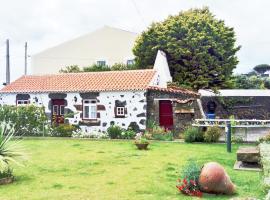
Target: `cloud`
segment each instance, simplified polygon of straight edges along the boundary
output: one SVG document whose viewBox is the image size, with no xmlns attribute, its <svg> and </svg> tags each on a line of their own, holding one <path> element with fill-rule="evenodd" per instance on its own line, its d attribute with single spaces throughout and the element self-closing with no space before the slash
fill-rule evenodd
<svg viewBox="0 0 270 200">
<path fill-rule="evenodd" d="M 47 48 L 78 36 L 92 31 L 104 25 L 108 25 L 136 32 L 140 32 L 153 22 L 163 20 L 169 15 L 175 14 L 182 10 L 186 10 L 190 8 L 208 6 L 218 19 L 223 19 L 228 26 L 234 27 L 237 37 L 237 41 L 242 47 L 238 55 L 240 62 L 235 72 L 239 73 L 248 71 L 257 64 L 264 63 L 269 63 L 270 47 L 270 39 L 269 35 L 270 29 L 269 23 L 270 19 L 270 13 L 267 11 L 270 6 L 270 1 L 264 0 L 252 1 L 254 0 L 221 0 L 217 1 L 207 0 L 148 0 L 144 1 L 136 0 L 63 0 L 26 0 L 22 1 L 16 0 L 10 0 L 8 1 L 0 0 L 0 22 L 1 26 L 0 35 L 0 83 L 4 81 L 5 71 L 5 47 L 4 43 L 6 38 L 10 38 L 11 58 L 11 73 L 13 80 L 23 74 L 24 60 L 24 42 L 28 40 L 29 46 L 29 53 L 34 54 Z"/>
</svg>

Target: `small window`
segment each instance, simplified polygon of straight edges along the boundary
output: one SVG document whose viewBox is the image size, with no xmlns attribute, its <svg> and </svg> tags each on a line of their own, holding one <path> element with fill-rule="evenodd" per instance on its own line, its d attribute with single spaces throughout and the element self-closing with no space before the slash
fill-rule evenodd
<svg viewBox="0 0 270 200">
<path fill-rule="evenodd" d="M 128 66 L 133 65 L 134 65 L 134 60 L 132 58 L 131 60 L 127 60 L 127 64 Z"/>
<path fill-rule="evenodd" d="M 97 113 L 96 100 L 83 100 L 83 119 L 96 119 L 97 117 Z"/>
<path fill-rule="evenodd" d="M 121 116 L 119 117 L 125 116 L 125 107 L 116 107 L 116 116 Z"/>
<path fill-rule="evenodd" d="M 65 106 L 64 105 L 60 105 L 60 115 L 64 115 L 64 110 Z"/>
<path fill-rule="evenodd" d="M 53 105 L 53 115 L 58 115 L 58 105 Z"/>
<path fill-rule="evenodd" d="M 99 60 L 101 61 L 97 61 L 97 65 L 101 66 L 105 66 L 106 65 L 106 61 L 104 60 Z"/>
<path fill-rule="evenodd" d="M 18 106 L 22 106 L 30 104 L 30 101 L 28 100 L 17 100 L 17 104 Z"/>
</svg>

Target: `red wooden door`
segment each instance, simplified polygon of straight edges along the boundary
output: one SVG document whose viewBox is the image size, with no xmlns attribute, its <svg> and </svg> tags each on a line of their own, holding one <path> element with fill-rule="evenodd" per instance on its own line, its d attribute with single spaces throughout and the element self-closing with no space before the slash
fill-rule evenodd
<svg viewBox="0 0 270 200">
<path fill-rule="evenodd" d="M 160 100 L 159 103 L 159 120 L 160 126 L 162 126 L 167 129 L 172 129 L 173 127 L 173 119 L 172 102 L 169 100 Z"/>
<path fill-rule="evenodd" d="M 64 99 L 53 99 L 52 102 L 52 122 L 58 124 L 64 123 L 64 113 L 65 103 Z"/>
</svg>

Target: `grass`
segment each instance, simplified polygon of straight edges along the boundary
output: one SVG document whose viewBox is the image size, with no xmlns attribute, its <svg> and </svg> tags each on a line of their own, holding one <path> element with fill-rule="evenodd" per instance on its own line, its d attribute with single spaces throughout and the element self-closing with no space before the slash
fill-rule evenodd
<svg viewBox="0 0 270 200">
<path fill-rule="evenodd" d="M 121 199 L 136 200 L 140 199 L 149 200 L 173 200 L 194 199 L 178 193 L 175 187 L 179 172 L 181 168 L 189 158 L 195 158 L 200 164 L 210 161 L 216 161 L 220 163 L 225 167 L 231 178 L 238 188 L 238 197 L 253 197 L 262 198 L 264 193 L 260 184 L 261 176 L 258 172 L 254 172 L 236 171 L 232 169 L 236 156 L 235 152 L 238 146 L 233 146 L 233 153 L 227 153 L 225 144 L 192 144 L 152 142 L 149 151 L 140 151 L 135 148 L 131 141 L 101 141 L 79 140 L 57 140 L 51 139 L 49 140 L 24 140 L 23 143 L 31 154 L 30 159 L 26 167 L 20 168 L 16 167 L 14 171 L 17 180 L 12 184 L 0 186 L 0 200 L 58 200 L 62 199 L 69 200 L 123 200 Z M 217 196 L 209 195 L 202 199 L 230 199 L 231 197 L 221 195 Z"/>
</svg>

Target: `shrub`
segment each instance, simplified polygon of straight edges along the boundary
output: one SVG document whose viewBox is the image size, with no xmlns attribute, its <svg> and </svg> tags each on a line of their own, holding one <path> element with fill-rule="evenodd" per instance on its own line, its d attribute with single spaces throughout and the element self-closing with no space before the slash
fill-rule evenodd
<svg viewBox="0 0 270 200">
<path fill-rule="evenodd" d="M 269 143 L 270 141 L 270 132 L 269 132 L 263 137 L 259 138 L 259 142 L 261 143 L 264 142 Z"/>
<path fill-rule="evenodd" d="M 110 126 L 107 130 L 108 136 L 112 139 L 122 138 L 121 137 L 121 133 L 123 132 L 122 128 L 116 125 L 114 125 Z"/>
<path fill-rule="evenodd" d="M 2 172 L 0 172 L 0 179 L 10 177 L 12 177 L 12 171 L 10 168 Z"/>
<path fill-rule="evenodd" d="M 184 138 L 185 142 L 191 143 L 194 142 L 202 142 L 204 141 L 203 134 L 202 130 L 200 128 L 196 127 L 190 127 L 186 129 L 184 133 Z"/>
<path fill-rule="evenodd" d="M 127 129 L 129 130 L 125 130 L 121 132 L 120 138 L 123 139 L 134 139 L 134 138 L 136 134 L 136 132 L 131 129 Z"/>
<path fill-rule="evenodd" d="M 47 122 L 48 124 L 48 119 L 45 113 L 45 111 L 44 107 L 39 107 L 32 105 L 25 106 L 21 106 L 15 107 L 17 106 L 2 105 L 4 106 L 0 106 L 0 121 L 2 122 L 6 122 L 12 124 L 14 127 L 14 135 L 27 136 L 39 136 L 43 135 L 46 127 Z"/>
<path fill-rule="evenodd" d="M 222 131 L 219 127 L 215 126 L 211 127 L 208 127 L 205 133 L 204 134 L 204 140 L 207 142 L 216 142 L 218 141 L 220 136 L 221 136 Z"/>
<path fill-rule="evenodd" d="M 149 139 L 161 140 L 166 141 L 172 141 L 174 139 L 173 136 L 173 135 L 172 131 L 168 130 L 165 129 L 165 128 L 155 125 L 153 125 L 153 127 L 149 129 L 145 132 L 145 136 Z"/>
<path fill-rule="evenodd" d="M 179 191 L 185 194 L 192 196 L 197 196 L 201 197 L 202 195 L 202 193 L 199 188 L 198 181 L 200 175 L 201 169 L 201 167 L 194 161 L 190 159 L 184 166 L 181 171 L 180 178 L 179 180 L 178 178 L 178 183 L 176 187 L 177 187 Z"/>
<path fill-rule="evenodd" d="M 74 131 L 75 131 L 80 128 L 73 125 L 67 124 L 60 124 L 57 126 L 53 126 L 52 129 L 51 136 L 58 137 L 71 137 Z"/>
<path fill-rule="evenodd" d="M 148 140 L 147 139 L 143 133 L 137 133 L 135 137 L 135 144 L 149 144 Z"/>
<path fill-rule="evenodd" d="M 240 144 L 244 142 L 244 141 L 243 137 L 239 136 L 237 136 L 233 135 L 231 140 L 233 143 Z"/>
</svg>

